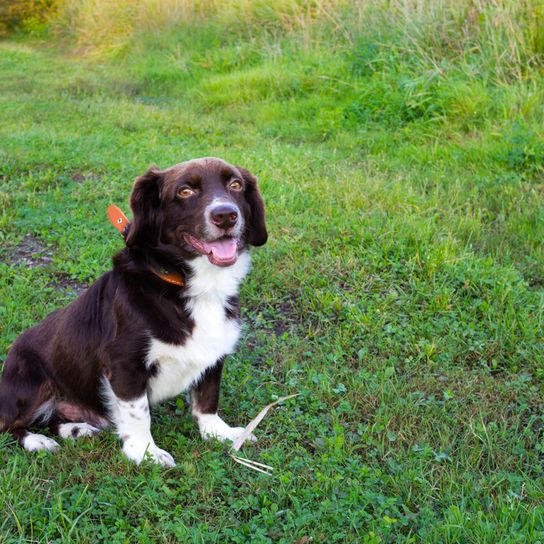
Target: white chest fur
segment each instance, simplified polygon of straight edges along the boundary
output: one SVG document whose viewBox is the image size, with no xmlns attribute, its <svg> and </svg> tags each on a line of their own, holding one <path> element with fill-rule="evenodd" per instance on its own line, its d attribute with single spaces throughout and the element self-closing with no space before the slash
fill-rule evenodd
<svg viewBox="0 0 544 544">
<path fill-rule="evenodd" d="M 248 272 L 250 262 L 249 255 L 246 251 L 240 256 L 235 264 L 230 267 L 222 268 L 211 264 L 206 257 L 199 257 L 192 262 L 193 274 L 187 284 L 188 301 L 187 308 L 194 322 L 192 333 L 183 345 L 168 344 L 152 338 L 146 361 L 148 365 L 158 365 L 157 374 L 148 381 L 148 395 L 151 403 L 156 403 L 180 394 L 195 382 L 207 368 L 215 364 L 220 357 L 233 352 L 241 332 L 237 321 L 227 317 L 225 310 L 228 298 L 237 294 L 240 282 Z"/>
</svg>

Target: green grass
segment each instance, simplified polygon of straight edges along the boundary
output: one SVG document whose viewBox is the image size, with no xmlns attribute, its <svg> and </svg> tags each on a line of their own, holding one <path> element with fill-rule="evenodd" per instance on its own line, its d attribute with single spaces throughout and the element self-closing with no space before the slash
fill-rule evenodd
<svg viewBox="0 0 544 544">
<path fill-rule="evenodd" d="M 74 443 L 66 440 L 56 455 L 24 453 L 7 435 L 0 435 L 0 542 L 214 542 L 519 543 L 544 541 L 544 339 L 544 207 L 543 81 L 536 43 L 531 55 L 493 57 L 495 42 L 487 34 L 459 49 L 448 41 L 455 33 L 418 34 L 415 42 L 392 23 L 357 31 L 322 22 L 289 30 L 276 23 L 240 25 L 201 20 L 199 24 L 127 34 L 121 46 L 91 57 L 68 53 L 66 38 L 15 36 L 0 43 L 0 361 L 20 332 L 75 296 L 70 286 L 95 281 L 122 243 L 105 218 L 106 206 L 113 201 L 125 209 L 134 177 L 156 162 L 162 168 L 192 157 L 217 155 L 257 173 L 267 205 L 270 242 L 254 253 L 253 270 L 241 293 L 245 323 L 241 345 L 226 367 L 221 413 L 229 423 L 247 423 L 268 401 L 297 391 L 301 396 L 272 411 L 258 428 L 259 443 L 243 448 L 244 455 L 275 467 L 274 477 L 257 474 L 231 461 L 226 444 L 202 442 L 181 399 L 153 410 L 154 439 L 179 462 L 176 469 L 129 465 L 111 431 Z M 37 246 L 36 266 L 27 266 L 18 256 L 31 236 Z"/>
</svg>

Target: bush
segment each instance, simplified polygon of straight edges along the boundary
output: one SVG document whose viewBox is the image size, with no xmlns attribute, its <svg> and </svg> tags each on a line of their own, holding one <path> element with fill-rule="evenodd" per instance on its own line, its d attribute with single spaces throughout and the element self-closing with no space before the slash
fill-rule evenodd
<svg viewBox="0 0 544 544">
<path fill-rule="evenodd" d="M 0 36 L 5 35 L 18 29 L 22 29 L 28 31 L 34 31 L 42 28 L 47 24 L 49 17 L 58 7 L 58 0 L 7 0 L 0 5 Z"/>
</svg>

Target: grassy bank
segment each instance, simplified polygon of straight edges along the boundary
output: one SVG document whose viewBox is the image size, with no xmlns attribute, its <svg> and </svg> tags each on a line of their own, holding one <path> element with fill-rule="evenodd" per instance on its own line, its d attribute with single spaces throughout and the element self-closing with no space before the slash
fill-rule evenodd
<svg viewBox="0 0 544 544">
<path fill-rule="evenodd" d="M 129 466 L 111 433 L 64 446 L 57 455 L 33 456 L 18 450 L 7 435 L 0 438 L 0 541 L 155 542 L 534 542 L 544 539 L 542 407 L 544 278 L 542 16 L 539 2 L 295 2 L 200 2 L 148 2 L 79 2 L 50 16 L 48 29 L 0 41 L 0 299 L 0 361 L 18 333 L 63 303 L 105 271 L 120 241 L 104 218 L 108 202 L 125 207 L 133 178 L 152 163 L 164 167 L 194 156 L 217 155 L 257 173 L 268 207 L 270 243 L 254 253 L 253 271 L 242 292 L 246 326 L 240 348 L 227 364 L 222 410 L 227 422 L 244 424 L 274 397 L 299 391 L 301 395 L 261 423 L 258 443 L 243 449 L 248 457 L 277 467 L 273 478 L 250 472 L 228 459 L 226 446 L 201 441 L 181 399 L 154 410 L 155 441 L 177 458 L 178 469 Z"/>
</svg>

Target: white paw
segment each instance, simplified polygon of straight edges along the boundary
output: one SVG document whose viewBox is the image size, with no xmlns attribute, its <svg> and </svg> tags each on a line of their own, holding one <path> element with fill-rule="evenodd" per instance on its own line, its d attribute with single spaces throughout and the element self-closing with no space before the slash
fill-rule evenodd
<svg viewBox="0 0 544 544">
<path fill-rule="evenodd" d="M 82 437 L 89 437 L 101 430 L 86 423 L 65 423 L 60 425 L 58 431 L 60 436 L 65 439 L 68 438 L 76 439 Z"/>
<path fill-rule="evenodd" d="M 172 456 L 166 451 L 161 449 L 156 446 L 148 448 L 146 453 L 146 457 L 150 457 L 153 461 L 165 467 L 175 467 L 176 464 Z"/>
<path fill-rule="evenodd" d="M 240 437 L 245 430 L 243 427 L 231 427 L 227 424 L 216 414 L 198 414 L 197 419 L 199 426 L 200 433 L 203 439 L 207 440 L 211 438 L 215 438 L 223 442 L 229 440 L 233 442 Z M 258 440 L 252 433 L 247 439 L 254 442 Z"/>
<path fill-rule="evenodd" d="M 32 433 L 28 433 L 22 440 L 22 446 L 28 451 L 41 451 L 39 450 L 54 451 L 60 445 L 54 440 L 43 435 L 39 434 Z"/>
<path fill-rule="evenodd" d="M 127 439 L 123 445 L 123 451 L 127 457 L 129 459 L 139 465 L 146 457 L 159 464 L 166 467 L 175 467 L 176 464 L 172 456 L 167 452 L 159 448 L 154 443 L 149 443 L 144 445 L 135 440 Z"/>
</svg>

